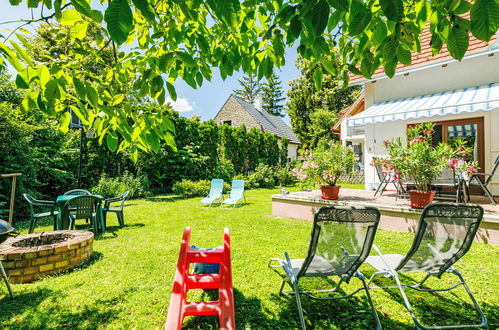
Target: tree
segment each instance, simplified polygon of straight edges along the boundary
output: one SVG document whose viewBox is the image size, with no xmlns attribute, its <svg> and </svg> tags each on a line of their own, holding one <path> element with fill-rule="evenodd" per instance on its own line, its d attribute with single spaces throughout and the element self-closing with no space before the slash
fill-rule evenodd
<svg viewBox="0 0 499 330">
<path fill-rule="evenodd" d="M 282 97 L 284 93 L 281 85 L 282 83 L 274 72 L 267 80 L 267 82 L 262 84 L 262 106 L 264 110 L 273 115 L 284 116 L 283 112 L 282 114 L 283 108 L 282 101 L 284 101 L 286 97 Z"/>
<path fill-rule="evenodd" d="M 91 81 L 84 81 L 88 74 L 87 56 L 100 57 L 99 52 L 93 51 L 80 53 L 81 49 L 74 48 L 74 61 L 61 60 L 40 65 L 26 52 L 31 46 L 18 28 L 7 34 L 0 46 L 0 66 L 5 66 L 5 59 L 17 70 L 16 84 L 22 88 L 38 87 L 26 94 L 22 106 L 25 111 L 37 108 L 52 117 L 60 116 L 61 127 L 65 127 L 69 119 L 66 110 L 68 103 L 87 128 L 93 127 L 101 141 L 105 140 L 111 151 L 130 148 L 133 157 L 137 159 L 139 149 L 158 152 L 161 139 L 174 146 L 174 128 L 163 113 L 139 113 L 132 107 L 114 108 L 127 100 L 127 90 L 137 90 L 140 97 L 148 96 L 160 104 L 164 103 L 168 94 L 176 100 L 174 82 L 180 78 L 195 89 L 211 78 L 215 67 L 223 79 L 237 71 L 257 75 L 258 80 L 272 75 L 273 69 L 284 64 L 286 47 L 297 46 L 298 54 L 314 64 L 313 80 L 317 90 L 322 88 L 323 71 L 341 78 L 347 84 L 349 71 L 370 78 L 381 65 L 389 77 L 393 77 L 398 63 L 411 64 L 411 52 L 420 52 L 421 34 L 429 20 L 433 53 L 438 55 L 444 44 L 455 59 L 462 60 L 469 44 L 469 33 L 481 40 L 489 41 L 499 28 L 499 5 L 497 0 L 477 0 L 472 2 L 455 0 L 387 0 L 371 1 L 359 0 L 339 1 L 317 0 L 248 1 L 228 0 L 221 1 L 209 0 L 176 1 L 172 0 L 106 0 L 90 2 L 86 0 L 26 0 L 27 6 L 40 15 L 20 22 L 20 26 L 41 21 L 56 21 L 71 28 L 61 39 L 80 40 L 89 34 L 89 22 L 105 23 L 105 27 L 92 35 L 99 46 L 104 47 L 109 39 L 113 50 L 113 65 L 102 73 L 102 78 L 92 76 Z M 10 5 L 18 5 L 23 0 L 10 0 Z M 342 52 L 333 52 L 336 47 Z"/>
<path fill-rule="evenodd" d="M 233 91 L 236 96 L 254 105 L 255 98 L 261 93 L 261 87 L 259 83 L 254 74 L 245 74 L 242 80 L 237 79 L 243 89 L 233 90 Z"/>
<path fill-rule="evenodd" d="M 0 103 L 5 102 L 18 105 L 22 102 L 23 97 L 21 92 L 10 79 L 12 79 L 10 75 L 6 73 L 6 68 L 0 68 Z"/>
<path fill-rule="evenodd" d="M 326 72 L 322 72 L 322 88 L 317 90 L 314 80 L 315 73 L 317 68 L 313 62 L 302 58 L 297 58 L 296 65 L 300 70 L 300 76 L 290 82 L 290 88 L 287 93 L 288 100 L 287 105 L 287 112 L 291 119 L 291 124 L 294 131 L 300 139 L 304 148 L 314 148 L 320 139 L 336 139 L 330 130 L 338 116 L 339 111 L 353 102 L 358 95 L 359 87 L 345 87 L 338 78 Z"/>
</svg>

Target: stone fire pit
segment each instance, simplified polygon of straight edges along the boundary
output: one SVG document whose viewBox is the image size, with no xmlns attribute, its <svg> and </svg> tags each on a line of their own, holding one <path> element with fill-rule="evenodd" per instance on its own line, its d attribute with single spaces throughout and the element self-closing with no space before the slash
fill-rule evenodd
<svg viewBox="0 0 499 330">
<path fill-rule="evenodd" d="M 3 260 L 3 264 L 11 283 L 28 283 L 49 275 L 53 275 L 80 265 L 87 261 L 93 253 L 93 240 L 94 234 L 89 231 L 64 230 L 23 235 L 14 238 L 12 237 L 0 244 L 0 260 Z"/>
</svg>

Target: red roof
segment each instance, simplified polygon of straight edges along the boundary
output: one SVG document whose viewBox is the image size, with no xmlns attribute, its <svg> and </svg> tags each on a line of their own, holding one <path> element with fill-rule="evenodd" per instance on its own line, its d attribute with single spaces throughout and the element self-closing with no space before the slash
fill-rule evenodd
<svg viewBox="0 0 499 330">
<path fill-rule="evenodd" d="M 440 52 L 440 53 L 433 57 L 432 54 L 430 40 L 431 42 L 431 35 L 428 24 L 423 31 L 421 38 L 421 53 L 412 52 L 412 61 L 411 65 L 404 65 L 400 63 L 397 65 L 396 72 L 414 68 L 421 66 L 444 61 L 452 59 L 452 57 L 444 44 Z M 497 39 L 495 33 L 489 42 L 485 42 L 477 39 L 470 34 L 469 45 L 466 55 L 487 50 L 485 49 Z M 350 84 L 365 80 L 366 78 L 358 75 L 350 74 Z M 371 78 L 371 79 L 385 75 L 383 66 L 377 69 Z"/>
</svg>

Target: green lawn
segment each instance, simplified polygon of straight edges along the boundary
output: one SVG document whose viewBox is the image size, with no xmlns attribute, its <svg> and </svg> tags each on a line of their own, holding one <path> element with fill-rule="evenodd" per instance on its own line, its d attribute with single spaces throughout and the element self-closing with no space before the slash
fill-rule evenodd
<svg viewBox="0 0 499 330">
<path fill-rule="evenodd" d="M 303 257 L 306 253 L 311 227 L 311 222 L 271 217 L 270 195 L 279 191 L 259 189 L 247 192 L 248 205 L 232 210 L 223 210 L 219 208 L 199 209 L 195 207 L 197 199 L 180 200 L 172 196 L 161 196 L 143 200 L 129 201 L 125 211 L 126 228 L 118 228 L 115 214 L 108 217 L 109 231 L 95 240 L 93 260 L 76 270 L 60 276 L 48 278 L 30 284 L 12 285 L 17 298 L 13 301 L 6 294 L 5 286 L 0 282 L 0 328 L 61 328 L 152 329 L 164 326 L 180 241 L 184 227 L 192 226 L 192 243 L 202 247 L 213 247 L 220 244 L 224 227 L 229 227 L 231 232 L 236 319 L 238 328 L 269 329 L 290 329 L 300 327 L 294 298 L 277 296 L 281 279 L 266 267 L 270 257 L 283 257 L 284 251 L 288 251 L 293 258 Z M 461 270 L 488 318 L 492 328 L 499 327 L 499 264 L 497 260 L 499 248 L 475 242 L 467 255 L 457 263 L 457 268 Z M 346 329 L 373 328 L 372 316 L 367 309 L 363 293 L 354 299 L 339 302 L 302 299 L 308 325 L 319 329 L 342 328 Z M 446 293 L 423 294 L 411 292 L 409 296 L 424 322 L 468 322 L 476 320 L 470 309 L 470 302 L 462 289 L 458 289 L 457 295 Z M 371 294 L 385 329 L 413 329 L 412 323 L 397 290 L 374 290 Z M 409 248 L 413 234 L 379 230 L 375 242 L 384 253 L 404 253 Z M 217 328 L 214 317 L 193 317 L 186 320 L 184 328 Z M 373 271 L 365 264 L 361 269 L 368 275 Z M 205 296 L 200 292 L 195 292 L 194 297 Z M 444 277 L 444 283 L 450 284 L 448 277 Z M 350 284 L 360 284 L 354 278 Z M 48 222 L 46 227 L 37 231 L 50 229 Z"/>
</svg>

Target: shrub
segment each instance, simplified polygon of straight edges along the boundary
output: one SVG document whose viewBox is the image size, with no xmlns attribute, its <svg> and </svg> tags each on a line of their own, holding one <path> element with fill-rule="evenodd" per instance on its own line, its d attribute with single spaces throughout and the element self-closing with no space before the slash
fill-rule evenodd
<svg viewBox="0 0 499 330">
<path fill-rule="evenodd" d="M 275 172 L 272 166 L 260 163 L 255 169 L 255 171 L 248 176 L 248 181 L 254 183 L 256 187 L 265 188 L 273 188 L 277 185 L 278 181 L 275 176 Z"/>
<path fill-rule="evenodd" d="M 277 179 L 278 184 L 281 186 L 291 186 L 295 184 L 297 179 L 293 176 L 292 171 L 292 166 L 288 165 L 283 167 L 277 166 L 275 168 L 275 175 Z"/>
<path fill-rule="evenodd" d="M 106 174 L 102 174 L 102 175 L 96 186 L 91 189 L 92 193 L 104 196 L 106 198 L 115 197 L 120 195 L 127 190 L 130 191 L 128 198 L 134 198 L 145 197 L 149 195 L 147 178 L 143 177 L 134 177 L 126 172 L 125 172 L 123 176 L 114 178 L 109 178 Z"/>
<path fill-rule="evenodd" d="M 178 181 L 173 185 L 172 190 L 175 194 L 179 195 L 185 198 L 196 197 L 207 196 L 210 190 L 211 182 L 207 180 L 193 181 L 187 180 L 185 179 L 181 181 Z M 231 188 L 230 183 L 224 182 L 224 191 L 223 189 L 224 194 L 228 194 Z"/>
<path fill-rule="evenodd" d="M 226 161 L 222 160 L 218 162 L 217 162 L 216 166 L 214 170 L 210 175 L 209 177 L 212 179 L 222 179 L 226 181 L 229 181 L 232 176 L 234 172 L 234 167 L 230 161 Z"/>
</svg>

